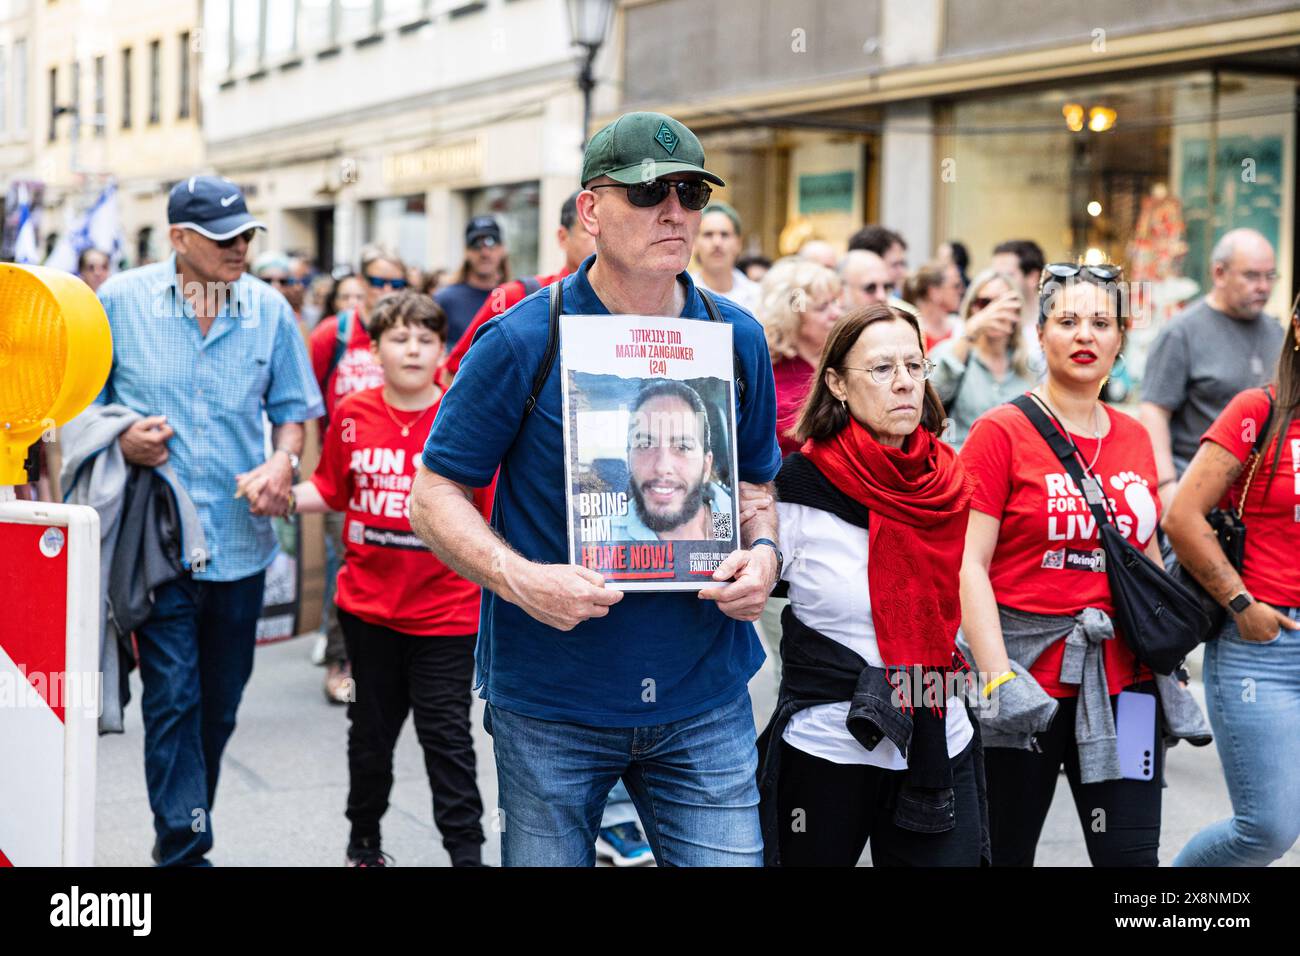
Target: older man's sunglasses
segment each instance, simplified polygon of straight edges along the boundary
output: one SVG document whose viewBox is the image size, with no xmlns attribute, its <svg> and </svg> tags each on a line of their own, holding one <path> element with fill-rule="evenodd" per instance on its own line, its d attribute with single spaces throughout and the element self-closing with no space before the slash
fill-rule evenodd
<svg viewBox="0 0 1300 956">
<path fill-rule="evenodd" d="M 217 240 L 213 240 L 220 249 L 228 249 L 234 246 L 236 242 L 242 240 L 247 244 L 251 244 L 256 235 L 256 229 L 250 229 L 242 233 L 223 239 Z"/>
<path fill-rule="evenodd" d="M 671 190 L 675 190 L 682 207 L 692 211 L 702 210 L 708 203 L 712 192 L 711 186 L 703 180 L 686 180 L 670 181 L 657 179 L 646 182 L 640 182 L 629 184 L 614 183 L 597 185 L 589 188 L 621 188 L 626 190 L 628 201 L 634 206 L 645 208 L 657 206 L 665 200 Z"/>
</svg>

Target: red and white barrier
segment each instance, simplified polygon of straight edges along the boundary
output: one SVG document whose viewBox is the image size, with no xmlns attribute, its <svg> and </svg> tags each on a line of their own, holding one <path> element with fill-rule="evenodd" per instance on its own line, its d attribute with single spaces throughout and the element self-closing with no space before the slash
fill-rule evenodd
<svg viewBox="0 0 1300 956">
<path fill-rule="evenodd" d="M 87 507 L 0 499 L 0 866 L 93 865 L 94 848 L 94 806 L 98 717 L 102 699 L 99 659 L 99 522 L 97 512 Z"/>
</svg>

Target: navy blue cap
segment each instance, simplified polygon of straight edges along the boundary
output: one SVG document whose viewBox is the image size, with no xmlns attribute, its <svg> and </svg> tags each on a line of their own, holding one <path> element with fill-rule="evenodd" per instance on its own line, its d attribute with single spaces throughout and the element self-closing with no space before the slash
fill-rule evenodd
<svg viewBox="0 0 1300 956">
<path fill-rule="evenodd" d="M 176 184 L 170 192 L 168 204 L 168 221 L 170 225 L 191 229 L 213 240 L 225 240 L 253 228 L 267 229 L 249 213 L 243 194 L 231 180 L 214 176 L 193 176 Z"/>
<path fill-rule="evenodd" d="M 499 225 L 493 216 L 478 216 L 472 218 L 467 225 L 465 243 L 470 246 L 476 241 L 483 238 L 492 238 L 498 245 L 502 244 L 502 234 Z"/>
</svg>

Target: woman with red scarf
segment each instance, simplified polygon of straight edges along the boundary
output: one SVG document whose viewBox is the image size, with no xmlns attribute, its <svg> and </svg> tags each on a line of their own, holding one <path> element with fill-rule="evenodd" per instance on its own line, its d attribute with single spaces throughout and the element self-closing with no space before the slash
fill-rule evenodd
<svg viewBox="0 0 1300 956">
<path fill-rule="evenodd" d="M 959 574 L 972 487 L 955 453 L 935 436 L 943 420 L 943 408 L 926 381 L 932 370 L 915 317 L 878 303 L 848 314 L 832 329 L 795 429 L 803 448 L 787 457 L 776 482 L 782 542 L 787 558 L 782 576 L 792 605 L 783 613 L 783 672 L 776 712 L 760 739 L 759 787 L 768 865 L 855 865 L 869 840 L 874 865 L 978 865 L 988 854 L 979 733 L 961 701 L 967 665 L 953 644 L 960 621 Z"/>
</svg>

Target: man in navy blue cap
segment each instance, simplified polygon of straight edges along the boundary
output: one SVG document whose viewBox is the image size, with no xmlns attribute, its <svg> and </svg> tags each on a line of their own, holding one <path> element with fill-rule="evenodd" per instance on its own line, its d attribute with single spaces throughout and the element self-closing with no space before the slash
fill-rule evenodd
<svg viewBox="0 0 1300 956">
<path fill-rule="evenodd" d="M 507 252 L 499 224 L 491 215 L 472 217 L 466 228 L 465 259 L 454 283 L 438 291 L 434 297 L 447 316 L 447 349 L 453 349 L 486 300 L 491 291 L 509 278 Z"/>
<path fill-rule="evenodd" d="M 207 544 L 200 552 L 181 555 L 189 573 L 156 589 L 150 618 L 136 630 L 143 687 L 146 777 L 156 833 L 155 860 L 166 865 L 202 863 L 213 842 L 210 817 L 223 750 L 235 726 L 236 711 L 252 668 L 256 626 L 261 611 L 265 571 L 278 550 L 270 518 L 288 513 L 304 435 L 303 423 L 324 413 L 321 397 L 291 308 L 279 291 L 245 273 L 248 245 L 262 225 L 249 213 L 241 190 L 227 179 L 197 175 L 175 185 L 167 203 L 172 257 L 113 276 L 98 291 L 113 333 L 113 364 L 97 405 L 118 405 L 125 424 L 118 440 L 127 463 L 150 468 L 168 462 L 198 511 Z M 273 454 L 265 457 L 264 418 L 270 420 Z"/>
</svg>

